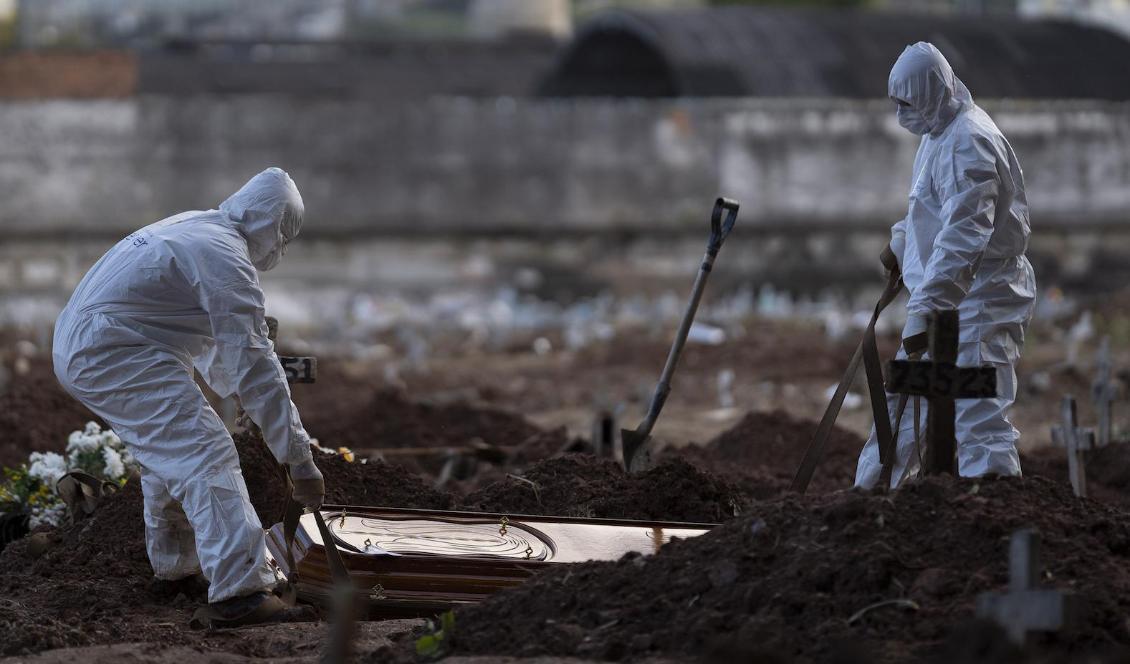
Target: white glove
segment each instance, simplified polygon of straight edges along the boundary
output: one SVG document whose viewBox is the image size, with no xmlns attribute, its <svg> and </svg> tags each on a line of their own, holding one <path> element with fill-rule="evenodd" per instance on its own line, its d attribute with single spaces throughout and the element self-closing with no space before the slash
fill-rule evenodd
<svg viewBox="0 0 1130 664">
<path fill-rule="evenodd" d="M 291 468 L 290 474 L 293 485 L 293 496 L 294 500 L 309 510 L 318 510 L 324 501 L 325 491 L 323 475 L 311 459 Z"/>
</svg>

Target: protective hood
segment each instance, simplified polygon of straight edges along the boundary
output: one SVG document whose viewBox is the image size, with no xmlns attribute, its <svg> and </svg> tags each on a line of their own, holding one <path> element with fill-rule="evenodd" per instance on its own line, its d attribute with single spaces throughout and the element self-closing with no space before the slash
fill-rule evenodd
<svg viewBox="0 0 1130 664">
<path fill-rule="evenodd" d="M 252 262 L 259 271 L 272 270 L 285 252 L 286 245 L 299 234 L 304 214 L 304 205 L 300 194 L 295 184 L 286 172 L 276 167 L 270 167 L 255 176 L 218 207 L 234 222 L 247 241 Z"/>
<path fill-rule="evenodd" d="M 893 100 L 906 102 L 911 107 L 899 110 L 899 123 L 914 133 L 938 136 L 963 109 L 973 104 L 971 94 L 961 80 L 957 78 L 948 62 L 936 47 L 925 41 L 906 47 L 891 70 L 888 83 L 888 94 Z"/>
</svg>

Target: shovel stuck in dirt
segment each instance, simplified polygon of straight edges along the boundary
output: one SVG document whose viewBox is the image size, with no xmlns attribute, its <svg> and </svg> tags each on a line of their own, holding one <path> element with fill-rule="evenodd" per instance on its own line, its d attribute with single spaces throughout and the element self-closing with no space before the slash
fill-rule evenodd
<svg viewBox="0 0 1130 664">
<path fill-rule="evenodd" d="M 696 277 L 690 299 L 650 404 L 646 417 L 635 430 L 621 430 L 622 451 L 625 468 L 630 472 L 637 472 L 648 468 L 650 456 L 647 443 L 653 427 L 671 390 L 670 382 L 693 321 L 708 278 L 719 250 L 735 224 L 740 203 L 720 196 L 715 202 L 711 217 L 711 230 L 705 255 Z M 724 222 L 721 214 L 727 213 Z"/>
</svg>

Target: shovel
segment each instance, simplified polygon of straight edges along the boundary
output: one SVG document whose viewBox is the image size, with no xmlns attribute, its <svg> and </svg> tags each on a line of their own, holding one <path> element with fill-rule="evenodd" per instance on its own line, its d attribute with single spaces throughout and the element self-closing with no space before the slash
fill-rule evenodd
<svg viewBox="0 0 1130 664">
<path fill-rule="evenodd" d="M 696 277 L 690 299 L 650 404 L 646 417 L 635 430 L 621 429 L 621 441 L 624 465 L 629 472 L 639 472 L 649 466 L 648 441 L 653 427 L 671 390 L 670 382 L 693 321 L 708 278 L 720 248 L 734 226 L 739 208 L 739 202 L 720 197 L 715 202 L 711 217 L 711 231 L 705 255 Z M 724 222 L 722 218 L 724 210 L 727 214 Z"/>
</svg>

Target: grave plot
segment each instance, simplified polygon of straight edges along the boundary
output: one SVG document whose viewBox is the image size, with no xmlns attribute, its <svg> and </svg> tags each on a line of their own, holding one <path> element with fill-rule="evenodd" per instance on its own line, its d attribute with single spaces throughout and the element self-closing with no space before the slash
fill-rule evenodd
<svg viewBox="0 0 1130 664">
<path fill-rule="evenodd" d="M 451 655 L 566 656 L 613 660 L 702 657 L 705 661 L 817 662 L 988 662 L 1087 661 L 1086 655 L 1108 655 L 1130 646 L 1126 616 L 1130 609 L 1130 581 L 1125 562 L 1130 550 L 1130 515 L 1097 503 L 1075 499 L 1069 486 L 1035 477 L 979 481 L 932 475 L 888 494 L 847 491 L 768 500 L 700 537 L 674 542 L 655 555 L 551 569 L 520 586 L 455 611 Z M 983 593 L 1008 592 L 1011 586 L 1027 592 L 1061 591 L 1086 599 L 1086 608 L 1074 630 L 1060 629 L 1056 620 L 1019 622 L 1030 633 L 1024 650 L 1017 650 L 1004 631 L 975 621 L 977 600 Z M 1010 565 L 1010 536 L 1020 527 L 1036 527 L 1042 536 L 1042 554 L 1025 568 Z M 1027 579 L 1041 579 L 1023 586 L 1010 582 L 1022 568 Z"/>
<path fill-rule="evenodd" d="M 321 510 L 325 522 L 369 617 L 431 616 L 454 607 L 480 601 L 503 589 L 520 585 L 532 575 L 558 566 L 595 560 L 615 560 L 627 554 L 653 555 L 674 538 L 685 539 L 705 534 L 713 524 L 676 523 L 526 516 L 485 513 L 335 506 Z M 300 519 L 293 550 L 299 598 L 324 607 L 333 603 L 333 580 L 325 543 L 311 513 Z M 283 574 L 289 574 L 283 525 L 271 529 L 267 546 L 273 563 Z"/>
</svg>

